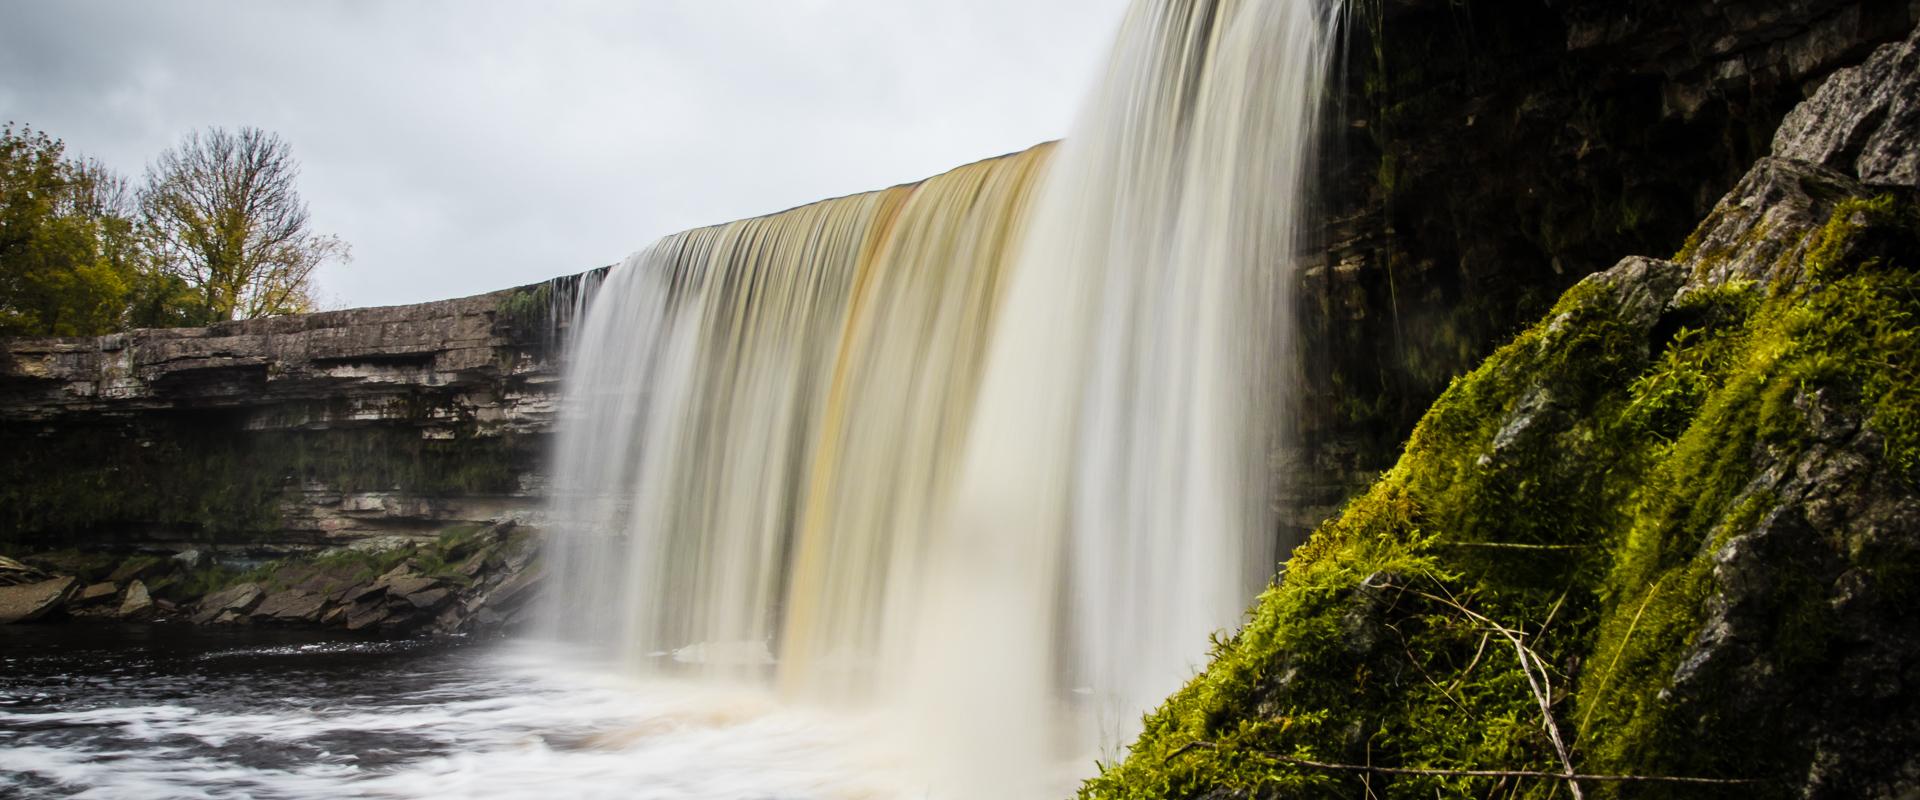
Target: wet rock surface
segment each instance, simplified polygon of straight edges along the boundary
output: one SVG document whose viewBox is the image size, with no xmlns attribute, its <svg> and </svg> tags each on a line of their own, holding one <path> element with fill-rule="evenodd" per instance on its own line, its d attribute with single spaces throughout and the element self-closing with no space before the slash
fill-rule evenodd
<svg viewBox="0 0 1920 800">
<path fill-rule="evenodd" d="M 1575 284 L 1541 319 L 1452 386 L 1423 418 L 1396 467 L 1317 532 L 1234 638 L 1217 649 L 1208 668 L 1152 715 L 1129 756 L 1083 788 L 1084 797 L 1567 796 L 1566 770 L 1610 779 L 1580 781 L 1585 797 L 1908 799 L 1920 790 L 1920 631 L 1910 619 L 1920 597 L 1920 399 L 1912 379 L 1920 348 L 1920 193 L 1905 170 L 1911 143 L 1918 135 L 1920 31 L 1836 73 L 1784 122 L 1770 149 L 1717 203 L 1674 258 L 1628 258 Z M 1475 777 L 1471 770 L 1531 769 L 1541 779 Z M 1788 2 L 1778 12 L 1791 17 L 1814 6 Z M 1367 774 L 1371 764 L 1413 770 Z"/>
<path fill-rule="evenodd" d="M 80 576 L 52 576 L 42 569 L 9 559 L 17 568 L 0 574 L 31 575 L 35 581 L 0 586 L 0 624 L 71 620 L 176 621 L 204 625 L 326 627 L 391 634 L 484 634 L 502 631 L 525 621 L 533 588 L 543 575 L 538 563 L 538 537 L 530 530 L 511 523 L 454 528 L 424 544 L 388 541 L 386 548 L 341 549 L 275 561 L 240 572 L 220 565 L 212 555 L 183 560 L 156 554 L 138 554 L 94 568 L 107 579 L 87 584 Z M 58 555 L 43 560 L 52 567 L 64 562 Z"/>
</svg>

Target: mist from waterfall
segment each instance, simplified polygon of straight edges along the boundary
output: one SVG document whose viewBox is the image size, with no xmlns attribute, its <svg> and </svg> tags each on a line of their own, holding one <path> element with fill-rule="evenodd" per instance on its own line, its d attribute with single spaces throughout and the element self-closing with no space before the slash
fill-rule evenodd
<svg viewBox="0 0 1920 800">
<path fill-rule="evenodd" d="M 924 181 L 670 236 L 611 271 L 575 332 L 555 473 L 548 624 L 552 635 L 597 647 L 638 673 L 764 685 L 795 702 L 887 714 L 921 750 L 929 783 L 954 797 L 1022 797 L 1060 790 L 1046 776 L 1131 738 L 1138 719 L 1203 665 L 1211 633 L 1234 629 L 1277 560 L 1270 458 L 1289 412 L 1290 306 L 1304 197 L 1337 11 L 1333 0 L 1136 2 L 1122 29 L 1106 74 L 1067 141 L 972 164 Z"/>
</svg>

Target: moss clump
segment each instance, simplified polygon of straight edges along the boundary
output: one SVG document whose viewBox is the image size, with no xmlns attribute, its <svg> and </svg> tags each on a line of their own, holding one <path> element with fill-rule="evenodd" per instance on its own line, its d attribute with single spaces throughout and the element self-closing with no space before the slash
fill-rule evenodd
<svg viewBox="0 0 1920 800">
<path fill-rule="evenodd" d="M 1590 281 L 1567 293 L 1551 315 L 1449 388 L 1413 435 L 1399 464 L 1295 552 L 1281 581 L 1263 595 L 1247 627 L 1217 648 L 1210 668 L 1151 717 L 1130 758 L 1086 784 L 1084 797 L 1188 797 L 1223 787 L 1267 797 L 1304 789 L 1350 791 L 1358 785 L 1350 774 L 1293 767 L 1276 756 L 1331 762 L 1556 770 L 1518 655 L 1483 618 L 1527 635 L 1548 664 L 1577 654 L 1580 637 L 1552 634 L 1591 624 L 1596 598 L 1566 589 L 1604 575 L 1604 554 L 1586 546 L 1607 527 L 1626 485 L 1607 470 L 1566 469 L 1569 453 L 1599 461 L 1632 462 L 1640 450 L 1619 446 L 1632 432 L 1585 421 L 1618 414 L 1630 402 L 1620 388 L 1647 359 L 1645 335 L 1623 315 L 1610 285 Z M 1485 792 L 1486 779 L 1428 776 L 1393 780 L 1395 797 Z"/>
<path fill-rule="evenodd" d="M 1847 419 L 1859 419 L 1884 441 L 1888 467 L 1913 487 L 1920 284 L 1913 207 L 1883 200 L 1842 203 L 1808 248 L 1803 280 L 1764 291 L 1745 283 L 1693 288 L 1656 315 L 1633 308 L 1630 273 L 1585 281 L 1567 293 L 1548 316 L 1449 388 L 1420 423 L 1396 466 L 1298 550 L 1237 635 L 1217 643 L 1209 668 L 1152 714 L 1130 754 L 1082 787 L 1082 798 L 1271 797 L 1367 792 L 1383 798 L 1451 796 L 1549 797 L 1565 790 L 1555 778 L 1371 775 L 1301 766 L 1296 760 L 1446 770 L 1562 770 L 1529 678 L 1553 686 L 1553 722 L 1581 773 L 1774 779 L 1806 762 L 1806 746 L 1755 716 L 1736 724 L 1726 692 L 1674 685 L 1676 669 L 1700 634 L 1716 584 L 1714 553 L 1777 514 L 1780 473 Z M 1785 686 L 1818 681 L 1834 647 L 1821 580 L 1783 569 L 1765 597 L 1769 663 Z M 1785 796 L 1787 783 L 1765 782 L 1737 787 L 1588 784 L 1588 796 Z M 1539 657 L 1529 674 L 1504 629 Z M 1898 573 L 1859 553 L 1849 566 Z"/>
<path fill-rule="evenodd" d="M 1767 300 L 1743 327 L 1689 347 L 1715 350 L 1705 360 L 1710 391 L 1686 429 L 1646 481 L 1632 526 L 1617 547 L 1616 566 L 1604 587 L 1605 611 L 1594 651 L 1603 667 L 1587 673 L 1580 686 L 1581 726 L 1592 762 L 1610 769 L 1750 774 L 1774 764 L 1804 761 L 1803 744 L 1765 730 L 1703 723 L 1700 706 L 1667 696 L 1672 677 L 1702 629 L 1706 598 L 1715 591 L 1713 555 L 1728 538 L 1752 531 L 1777 503 L 1763 464 L 1794 465 L 1822 432 L 1808 406 L 1827 403 L 1860 418 L 1883 439 L 1887 468 L 1910 479 L 1915 466 L 1915 414 L 1920 412 L 1913 371 L 1920 363 L 1920 263 L 1889 261 L 1880 254 L 1890 249 L 1920 254 L 1911 244 L 1920 227 L 1898 217 L 1889 198 L 1841 203 L 1806 257 L 1810 280 Z M 1768 599 L 1777 623 L 1765 650 L 1786 670 L 1809 669 L 1830 649 L 1824 587 L 1784 570 Z"/>
<path fill-rule="evenodd" d="M 535 285 L 517 288 L 504 295 L 498 303 L 496 309 L 497 319 L 511 330 L 522 332 L 539 332 L 551 325 L 553 312 L 553 289 L 551 281 Z"/>
</svg>

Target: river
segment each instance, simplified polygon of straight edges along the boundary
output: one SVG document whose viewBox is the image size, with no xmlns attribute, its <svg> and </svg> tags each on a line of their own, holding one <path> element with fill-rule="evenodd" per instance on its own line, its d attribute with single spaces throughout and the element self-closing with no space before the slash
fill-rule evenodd
<svg viewBox="0 0 1920 800">
<path fill-rule="evenodd" d="M 0 627 L 0 797 L 167 798 L 793 798 L 919 798 L 930 793 L 910 778 L 904 757 L 882 745 L 899 740 L 875 732 L 876 719 L 782 705 L 760 689 L 629 678 L 598 668 L 579 653 L 547 643 L 353 639 L 294 630 L 75 625 Z"/>
</svg>

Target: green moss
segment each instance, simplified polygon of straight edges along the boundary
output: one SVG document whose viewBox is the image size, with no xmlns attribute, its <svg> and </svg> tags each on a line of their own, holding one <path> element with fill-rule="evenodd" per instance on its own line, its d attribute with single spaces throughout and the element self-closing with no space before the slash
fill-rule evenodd
<svg viewBox="0 0 1920 800">
<path fill-rule="evenodd" d="M 493 526 L 483 523 L 464 523 L 448 527 L 432 540 L 378 550 L 337 548 L 314 555 L 295 555 L 242 570 L 214 564 L 181 576 L 178 585 L 179 600 L 189 600 L 242 583 L 255 582 L 271 593 L 303 585 L 322 593 L 365 583 L 406 563 L 415 572 L 464 586 L 471 580 L 459 571 L 472 558 L 483 558 L 494 551 L 495 541 L 484 536 Z M 503 541 L 516 542 L 514 534 Z"/>
<path fill-rule="evenodd" d="M 1858 417 L 1884 441 L 1890 468 L 1912 480 L 1917 444 L 1920 287 L 1920 228 L 1913 207 L 1883 200 L 1842 203 L 1807 249 L 1806 279 L 1766 292 L 1740 282 L 1691 290 L 1650 327 L 1622 316 L 1621 299 L 1604 281 L 1587 281 L 1567 293 L 1548 316 L 1449 387 L 1417 427 L 1398 464 L 1297 551 L 1236 636 L 1217 643 L 1209 668 L 1152 714 L 1129 756 L 1083 786 L 1084 798 L 1270 797 L 1369 793 L 1384 798 L 1451 796 L 1549 797 L 1563 790 L 1555 781 L 1456 776 L 1358 776 L 1288 763 L 1285 758 L 1440 769 L 1559 770 L 1519 659 L 1485 621 L 1516 631 L 1548 667 L 1558 725 L 1582 772 L 1765 778 L 1806 758 L 1800 744 L 1763 725 L 1720 724 L 1710 665 L 1685 696 L 1672 694 L 1674 675 L 1700 632 L 1715 584 L 1714 551 L 1766 523 L 1779 503 L 1761 465 L 1790 465 L 1824 435 L 1819 420 L 1836 413 Z M 1769 664 L 1789 676 L 1817 682 L 1833 626 L 1823 584 L 1809 575 L 1781 573 L 1767 597 Z M 1703 796 L 1701 787 L 1588 785 L 1588 796 Z M 1762 783 L 1732 790 L 1738 797 L 1777 796 L 1785 784 Z M 1862 567 L 1896 578 L 1905 572 L 1854 552 Z"/>
<path fill-rule="evenodd" d="M 498 319 L 514 330 L 536 331 L 549 324 L 552 312 L 553 289 L 550 281 L 518 288 L 504 295 L 497 305 Z"/>
</svg>

